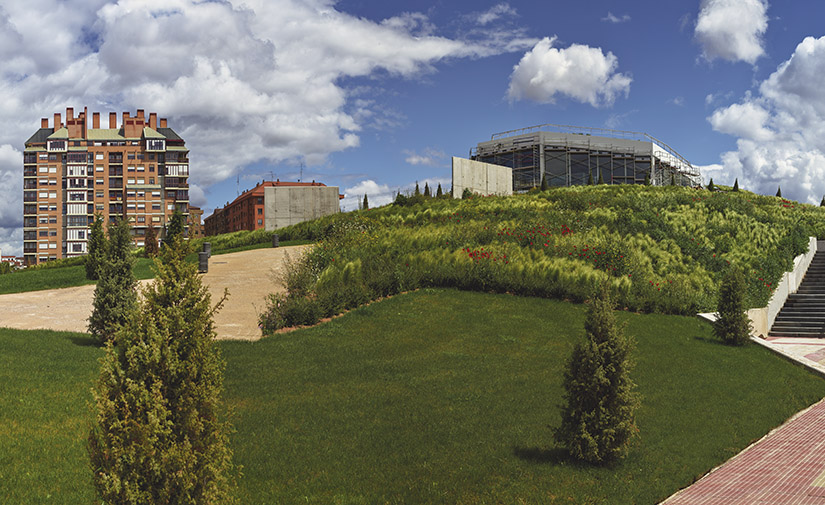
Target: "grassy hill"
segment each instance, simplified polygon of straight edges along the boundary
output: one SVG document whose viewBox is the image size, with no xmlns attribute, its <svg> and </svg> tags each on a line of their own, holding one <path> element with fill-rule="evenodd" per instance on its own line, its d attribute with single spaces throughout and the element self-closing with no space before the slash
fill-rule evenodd
<svg viewBox="0 0 825 505">
<path fill-rule="evenodd" d="M 711 191 L 677 187 L 621 186 L 602 185 L 561 188 L 510 197 L 478 197 L 466 200 L 411 198 L 402 204 L 332 216 L 280 231 L 283 236 L 319 240 L 319 244 L 293 272 L 290 298 L 275 299 L 266 326 L 270 330 L 285 325 L 310 322 L 385 295 L 423 287 L 452 287 L 582 301 L 588 298 L 597 284 L 608 281 L 621 307 L 634 311 L 686 314 L 715 310 L 718 286 L 724 271 L 732 264 L 744 270 L 747 280 L 746 303 L 752 307 L 765 305 L 783 272 L 791 268 L 793 258 L 807 249 L 807 236 L 825 237 L 825 209 L 743 191 Z"/>
<path fill-rule="evenodd" d="M 551 427 L 559 424 L 562 370 L 574 342 L 581 338 L 586 306 L 545 299 L 460 291 L 427 289 L 369 305 L 321 326 L 255 342 L 220 342 L 227 363 L 225 388 L 237 432 L 231 438 L 236 463 L 244 467 L 239 487 L 240 503 L 359 504 L 363 503 L 478 504 L 656 503 L 730 457 L 805 406 L 823 397 L 825 380 L 756 346 L 738 348 L 721 345 L 711 337 L 710 326 L 694 317 L 623 313 L 617 314 L 637 343 L 634 379 L 643 398 L 637 421 L 640 432 L 627 458 L 610 467 L 592 467 L 571 462 L 551 441 Z M 92 418 L 90 389 L 103 351 L 82 334 L 0 329 L 0 478 L 0 503 L 90 503 L 95 500 L 84 444 Z"/>
</svg>

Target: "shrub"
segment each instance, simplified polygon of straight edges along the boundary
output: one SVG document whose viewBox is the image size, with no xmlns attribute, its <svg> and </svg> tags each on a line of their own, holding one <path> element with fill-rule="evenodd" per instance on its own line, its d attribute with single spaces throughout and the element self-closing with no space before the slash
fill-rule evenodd
<svg viewBox="0 0 825 505">
<path fill-rule="evenodd" d="M 732 266 L 728 268 L 719 290 L 717 313 L 717 319 L 714 323 L 714 333 L 717 338 L 730 345 L 743 345 L 748 342 L 752 325 L 746 313 L 744 302 L 745 280 L 742 272 L 738 267 Z"/>
<path fill-rule="evenodd" d="M 121 327 L 127 323 L 137 306 L 136 281 L 132 270 L 134 259 L 130 252 L 132 241 L 129 222 L 122 218 L 115 224 L 109 226 L 109 233 L 104 260 L 99 271 L 99 278 L 94 292 L 93 311 L 89 318 L 88 332 L 101 343 L 109 341 Z"/>
<path fill-rule="evenodd" d="M 94 220 L 90 228 L 88 247 L 88 253 L 85 257 L 84 265 L 87 279 L 92 280 L 99 280 L 100 270 L 106 254 L 106 238 L 103 231 L 102 216 L 99 214 L 95 214 Z"/>
<path fill-rule="evenodd" d="M 737 192 L 739 191 L 738 178 L 736 178 L 735 181 L 732 191 Z"/>
<path fill-rule="evenodd" d="M 462 199 L 468 199 L 472 197 L 473 196 L 473 192 L 468 188 L 465 188 L 462 193 Z"/>
<path fill-rule="evenodd" d="M 633 346 L 632 341 L 623 335 L 615 320 L 610 292 L 606 284 L 602 284 L 601 291 L 590 307 L 585 324 L 586 340 L 576 344 L 569 359 L 563 381 L 565 403 L 562 407 L 562 423 L 554 432 L 554 439 L 576 459 L 595 464 L 609 463 L 626 455 L 632 436 L 638 432 L 635 423 L 635 410 L 639 407 L 640 397 L 633 391 L 634 385 L 629 376 L 632 365 L 630 356 Z"/>
<path fill-rule="evenodd" d="M 221 306 L 211 307 L 209 291 L 202 285 L 195 266 L 184 261 L 185 251 L 180 237 L 175 237 L 166 247 L 161 261 L 156 262 L 157 273 L 155 282 L 144 291 L 145 299 L 139 311 L 118 334 L 117 348 L 109 341 L 95 388 L 96 423 L 90 432 L 88 448 L 95 487 L 103 502 L 109 504 L 206 504 L 229 503 L 233 481 L 232 453 L 228 446 L 229 424 L 219 419 L 224 365 L 215 344 L 212 314 Z"/>
</svg>

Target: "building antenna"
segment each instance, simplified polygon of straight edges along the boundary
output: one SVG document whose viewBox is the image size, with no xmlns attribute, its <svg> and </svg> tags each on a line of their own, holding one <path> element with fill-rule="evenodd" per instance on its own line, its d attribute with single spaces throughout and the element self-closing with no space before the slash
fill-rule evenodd
<svg viewBox="0 0 825 505">
<path fill-rule="evenodd" d="M 303 176 L 303 174 L 304 164 L 302 160 L 300 163 L 300 177 L 298 182 L 302 182 Z"/>
<path fill-rule="evenodd" d="M 238 173 L 236 184 L 237 185 L 236 188 L 237 196 L 241 195 L 240 194 L 239 187 L 239 175 Z"/>
</svg>

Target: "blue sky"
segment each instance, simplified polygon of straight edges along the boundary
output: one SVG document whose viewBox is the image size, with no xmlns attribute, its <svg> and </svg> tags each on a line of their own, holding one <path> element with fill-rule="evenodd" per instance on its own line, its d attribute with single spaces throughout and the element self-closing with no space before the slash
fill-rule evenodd
<svg viewBox="0 0 825 505">
<path fill-rule="evenodd" d="M 82 1 L 36 0 L 0 4 L 0 125 L 0 248 L 4 254 L 20 254 L 22 243 L 22 147 L 44 116 L 87 105 L 92 112 L 155 111 L 185 138 L 191 150 L 192 203 L 210 212 L 262 179 L 296 180 L 303 163 L 303 178 L 339 186 L 349 209 L 368 192 L 372 205 L 384 203 L 419 180 L 449 186 L 451 156 L 467 156 L 469 149 L 497 132 L 546 123 L 615 128 L 649 133 L 672 146 L 717 183 L 739 182 L 744 188 L 771 195 L 781 183 L 784 196 L 817 204 L 825 192 L 825 24 L 825 3 L 813 0 L 768 3 L 764 0 L 734 0 L 535 2 L 263 0 L 197 2 L 193 0 L 86 0 Z M 53 34 L 46 44 L 41 33 Z"/>
</svg>

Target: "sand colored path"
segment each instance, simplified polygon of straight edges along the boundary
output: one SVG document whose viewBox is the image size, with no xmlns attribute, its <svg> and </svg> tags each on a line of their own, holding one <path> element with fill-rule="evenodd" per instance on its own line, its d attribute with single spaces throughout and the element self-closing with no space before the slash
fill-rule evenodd
<svg viewBox="0 0 825 505">
<path fill-rule="evenodd" d="M 266 295 L 283 289 L 275 279 L 282 271 L 286 254 L 296 259 L 307 246 L 288 247 L 259 249 L 214 256 L 210 259 L 208 272 L 201 277 L 210 290 L 214 304 L 223 294 L 224 288 L 228 288 L 230 294 L 222 309 L 215 317 L 216 331 L 220 339 L 258 339 L 261 335 L 257 325 L 258 313 L 264 308 Z M 86 332 L 87 319 L 91 313 L 95 285 L 12 294 L 0 295 L 0 326 L 18 329 L 47 329 L 80 332 Z"/>
</svg>

